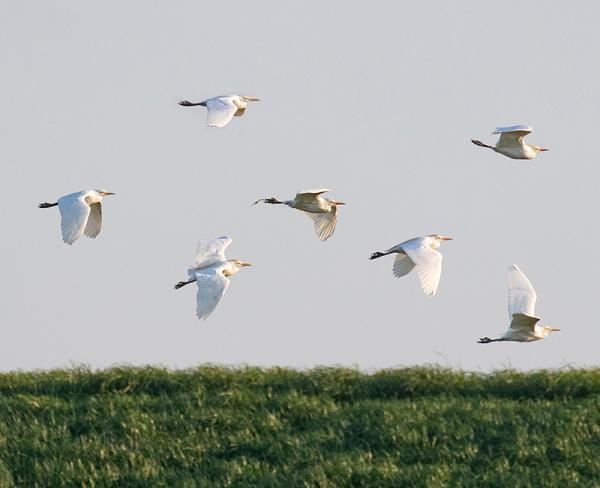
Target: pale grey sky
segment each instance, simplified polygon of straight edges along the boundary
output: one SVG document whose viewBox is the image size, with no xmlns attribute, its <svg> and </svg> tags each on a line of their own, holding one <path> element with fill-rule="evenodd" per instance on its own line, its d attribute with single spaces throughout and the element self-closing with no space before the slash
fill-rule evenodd
<svg viewBox="0 0 600 488">
<path fill-rule="evenodd" d="M 600 271 L 595 246 L 600 236 L 597 220 L 599 80 L 597 2 L 562 3 L 461 1 L 457 2 L 155 2 L 3 1 L 0 19 L 0 49 L 4 70 L 0 98 L 2 238 L 0 242 L 2 340 L 0 344 L 0 370 L 66 366 L 72 361 L 102 367 L 117 363 L 189 366 L 205 363 L 295 366 L 356 365 L 364 369 L 431 363 L 484 370 L 507 366 L 525 368 L 598 365 L 597 276 Z M 195 319 L 195 288 L 173 291 L 172 285 L 185 277 L 199 238 L 226 235 L 234 238 L 227 254 L 255 264 L 236 275 L 222 303 L 206 322 Z M 518 263 L 539 292 L 537 311 L 544 323 L 564 330 L 534 344 L 475 344 L 478 337 L 497 334 L 506 328 L 507 265 Z M 425 297 L 413 273 L 399 280 L 391 275 L 393 256 L 370 262 L 369 253 L 433 231 L 456 238 L 442 247 L 445 263 L 437 296 Z M 74 191 L 103 187 L 118 194 L 105 200 L 103 233 L 95 240 L 83 238 L 70 248 L 61 242 L 58 209 L 39 210 L 36 205 Z M 306 217 L 285 207 L 248 206 L 259 197 L 291 198 L 298 188 L 332 187 L 331 197 L 345 201 L 335 235 L 325 243 L 318 242 Z M 470 137 L 494 143 L 493 127 L 527 123 L 536 129 L 527 141 L 552 149 L 531 162 L 514 161 L 470 144 Z M 252 94 L 262 99 L 224 129 L 208 129 L 204 108 L 179 108 L 178 99 L 196 100 L 227 93 Z"/>
</svg>

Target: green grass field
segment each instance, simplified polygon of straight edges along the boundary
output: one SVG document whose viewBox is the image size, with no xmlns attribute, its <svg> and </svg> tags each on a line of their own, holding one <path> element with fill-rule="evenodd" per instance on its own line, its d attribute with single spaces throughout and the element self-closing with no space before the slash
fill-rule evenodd
<svg viewBox="0 0 600 488">
<path fill-rule="evenodd" d="M 224 487 L 371 487 L 524 486 L 541 487 L 600 486 L 600 370 L 541 371 L 528 374 L 506 371 L 483 375 L 432 368 L 412 368 L 384 371 L 369 375 L 350 369 L 317 369 L 305 372 L 283 369 L 234 369 L 206 367 L 176 372 L 155 368 L 119 368 L 96 372 L 80 369 L 0 375 L 0 487 L 43 487 Z"/>
</svg>

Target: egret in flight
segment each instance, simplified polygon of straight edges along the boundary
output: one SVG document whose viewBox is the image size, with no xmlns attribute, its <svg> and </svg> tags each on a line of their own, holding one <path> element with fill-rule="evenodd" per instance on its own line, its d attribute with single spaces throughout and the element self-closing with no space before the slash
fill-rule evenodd
<svg viewBox="0 0 600 488">
<path fill-rule="evenodd" d="M 251 266 L 251 264 L 238 259 L 225 259 L 225 250 L 233 240 L 225 236 L 213 239 L 201 240 L 198 245 L 195 263 L 188 271 L 189 280 L 178 282 L 173 288 L 178 289 L 188 284 L 196 282 L 198 287 L 197 296 L 197 308 L 196 314 L 199 319 L 206 319 L 214 310 L 222 298 L 230 283 L 228 277 L 238 272 L 242 267 Z"/>
<path fill-rule="evenodd" d="M 436 234 L 432 234 L 426 236 L 410 239 L 391 248 L 386 251 L 373 253 L 370 257 L 371 260 L 396 252 L 396 256 L 393 267 L 393 274 L 398 278 L 407 274 L 416 267 L 420 283 L 424 293 L 428 296 L 434 296 L 439 285 L 442 267 L 442 254 L 437 250 L 440 246 L 442 241 L 447 240 L 452 240 L 452 238 Z"/>
<path fill-rule="evenodd" d="M 64 243 L 71 245 L 84 234 L 91 238 L 95 238 L 99 235 L 102 224 L 102 210 L 101 203 L 104 196 L 114 195 L 114 193 L 103 190 L 88 190 L 73 193 L 59 198 L 57 202 L 53 203 L 43 203 L 39 204 L 39 208 L 47 208 L 58 206 L 61 216 L 61 229 Z"/>
<path fill-rule="evenodd" d="M 550 150 L 537 146 L 524 143 L 524 137 L 533 131 L 533 127 L 522 125 L 517 125 L 508 127 L 499 127 L 491 134 L 500 134 L 499 140 L 495 146 L 485 144 L 478 140 L 470 140 L 476 145 L 482 147 L 489 148 L 512 159 L 532 159 L 536 157 L 538 153 Z"/>
<path fill-rule="evenodd" d="M 293 200 L 281 201 L 272 197 L 270 198 L 260 199 L 253 203 L 253 206 L 260 202 L 271 204 L 283 204 L 295 209 L 303 211 L 307 216 L 313 220 L 315 232 L 318 238 L 322 241 L 326 241 L 333 233 L 336 227 L 338 210 L 338 206 L 346 204 L 337 200 L 325 198 L 321 196 L 324 193 L 332 191 L 328 189 L 300 190 Z"/>
<path fill-rule="evenodd" d="M 186 100 L 178 102 L 182 106 L 206 106 L 208 111 L 207 120 L 208 127 L 223 127 L 227 125 L 234 116 L 242 116 L 246 109 L 248 101 L 260 101 L 257 97 L 252 96 L 238 95 L 227 95 L 214 97 L 197 103 L 193 103 Z"/>
<path fill-rule="evenodd" d="M 562 329 L 541 326 L 536 324 L 541 320 L 535 316 L 535 304 L 537 299 L 537 295 L 531 283 L 526 276 L 517 265 L 513 265 L 508 268 L 508 308 L 510 324 L 507 331 L 503 335 L 496 339 L 491 339 L 487 337 L 482 338 L 477 342 L 485 344 L 497 341 L 505 341 L 528 342 L 536 341 L 545 338 L 550 332 L 559 331 Z"/>
</svg>

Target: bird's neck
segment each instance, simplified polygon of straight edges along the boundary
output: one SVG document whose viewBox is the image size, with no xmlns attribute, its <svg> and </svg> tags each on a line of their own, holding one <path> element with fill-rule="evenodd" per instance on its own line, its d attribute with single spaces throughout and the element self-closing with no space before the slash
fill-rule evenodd
<svg viewBox="0 0 600 488">
<path fill-rule="evenodd" d="M 239 97 L 236 97 L 232 99 L 232 103 L 237 107 L 240 109 L 245 109 L 248 103 Z"/>
<path fill-rule="evenodd" d="M 227 265 L 226 266 L 223 270 L 222 272 L 225 277 L 228 277 L 233 275 L 237 273 L 240 269 L 240 267 L 233 261 L 227 260 L 229 261 L 226 261 Z"/>
<path fill-rule="evenodd" d="M 101 202 L 103 197 L 98 192 L 94 191 L 91 191 L 85 196 L 85 200 L 89 205 L 99 203 Z"/>
</svg>

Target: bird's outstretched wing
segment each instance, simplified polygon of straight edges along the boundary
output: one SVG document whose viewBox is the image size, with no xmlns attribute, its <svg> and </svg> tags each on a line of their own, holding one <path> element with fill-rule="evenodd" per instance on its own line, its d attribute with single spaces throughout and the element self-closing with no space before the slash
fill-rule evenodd
<svg viewBox="0 0 600 488">
<path fill-rule="evenodd" d="M 225 261 L 225 250 L 232 241 L 228 236 L 218 237 L 220 238 L 200 240 L 198 244 L 194 266 L 194 268 L 203 268 L 219 262 Z"/>
<path fill-rule="evenodd" d="M 196 282 L 198 287 L 197 296 L 197 305 L 196 314 L 199 319 L 206 319 L 214 310 L 223 296 L 231 281 L 222 274 L 222 266 L 205 268 L 196 271 Z"/>
<path fill-rule="evenodd" d="M 313 220 L 315 233 L 321 241 L 325 241 L 334 233 L 336 226 L 338 209 L 337 205 L 332 205 L 330 212 L 324 213 L 320 213 L 304 212 L 307 216 Z"/>
<path fill-rule="evenodd" d="M 295 199 L 300 202 L 310 203 L 315 201 L 319 195 L 331 191 L 330 189 L 315 189 L 311 190 L 302 190 L 297 192 Z"/>
<path fill-rule="evenodd" d="M 84 234 L 90 238 L 94 238 L 98 236 L 100 232 L 102 224 L 102 212 L 101 203 L 96 203 L 89 206 L 90 207 L 90 211 L 87 223 L 84 230 Z"/>
<path fill-rule="evenodd" d="M 229 97 L 217 97 L 206 100 L 206 105 L 208 110 L 207 121 L 208 126 L 213 127 L 223 127 L 228 124 L 237 112 L 238 108 Z"/>
<path fill-rule="evenodd" d="M 427 296 L 432 296 L 436 293 L 440 280 L 442 265 L 442 254 L 426 245 L 424 238 L 417 238 L 402 244 L 402 248 L 408 256 L 415 264 L 422 289 Z"/>
<path fill-rule="evenodd" d="M 514 146 L 520 144 L 524 136 L 525 136 L 532 132 L 533 128 L 529 126 L 521 125 L 515 125 L 517 126 L 503 127 L 499 127 L 494 130 L 491 134 L 500 134 L 500 137 L 496 145 L 497 147 L 506 146 Z"/>
<path fill-rule="evenodd" d="M 409 273 L 415 268 L 415 264 L 410 257 L 406 254 L 402 253 L 397 253 L 393 266 L 393 274 L 398 278 L 403 276 Z"/>
<path fill-rule="evenodd" d="M 524 125 L 516 125 L 514 126 L 502 127 L 498 127 L 491 133 L 494 134 L 511 133 L 516 132 L 521 133 L 524 135 L 531 133 L 534 129 L 530 126 Z"/>
<path fill-rule="evenodd" d="M 58 204 L 61 216 L 61 228 L 63 240 L 66 244 L 72 245 L 83 233 L 87 223 L 90 212 L 90 207 L 85 200 L 85 192 L 79 192 L 62 197 L 58 200 Z"/>
<path fill-rule="evenodd" d="M 524 314 L 531 317 L 535 316 L 535 304 L 537 299 L 537 295 L 530 281 L 516 264 L 508 267 L 508 307 L 509 319 L 512 320 L 514 314 Z"/>
<path fill-rule="evenodd" d="M 534 338 L 533 332 L 535 328 L 535 324 L 541 319 L 520 313 L 513 314 L 509 328 L 510 335 L 512 340 L 523 341 L 527 340 L 529 338 Z"/>
</svg>

